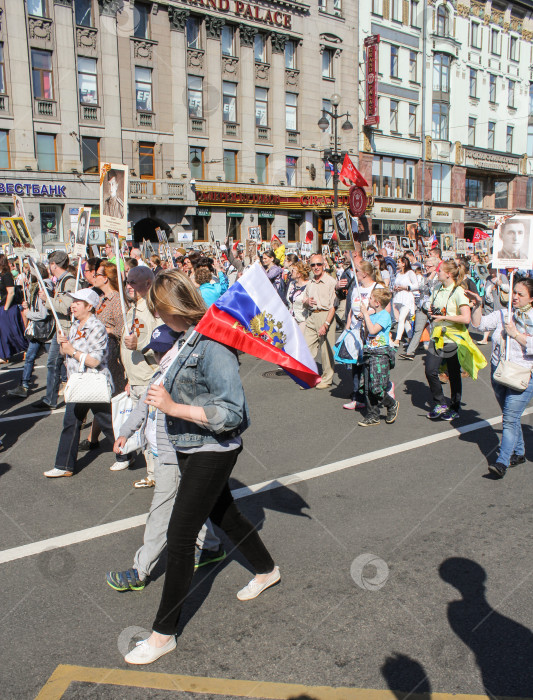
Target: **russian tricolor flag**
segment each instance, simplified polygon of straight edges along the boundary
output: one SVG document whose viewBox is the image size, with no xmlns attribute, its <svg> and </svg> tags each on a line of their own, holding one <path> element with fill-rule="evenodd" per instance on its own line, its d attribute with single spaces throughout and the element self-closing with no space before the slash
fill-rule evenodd
<svg viewBox="0 0 533 700">
<path fill-rule="evenodd" d="M 259 262 L 256 262 L 210 307 L 196 328 L 197 332 L 224 344 L 280 366 L 300 385 L 306 387 L 313 387 L 321 381 L 316 365 L 298 325 L 283 303 Z"/>
</svg>

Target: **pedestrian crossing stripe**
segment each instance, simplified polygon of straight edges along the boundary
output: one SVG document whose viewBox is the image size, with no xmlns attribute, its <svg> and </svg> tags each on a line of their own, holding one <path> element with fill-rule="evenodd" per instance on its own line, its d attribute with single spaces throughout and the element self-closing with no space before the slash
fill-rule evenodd
<svg viewBox="0 0 533 700">
<path fill-rule="evenodd" d="M 436 692 L 417 694 L 397 691 L 341 687 L 311 686 L 295 684 L 189 676 L 174 674 L 65 665 L 59 665 L 36 697 L 36 700 L 60 700 L 72 682 L 79 682 L 155 690 L 163 690 L 184 693 L 219 695 L 227 697 L 278 700 L 291 700 L 304 696 L 312 700 L 395 700 L 402 698 L 413 700 L 490 700 L 486 695 L 440 693 Z"/>
</svg>

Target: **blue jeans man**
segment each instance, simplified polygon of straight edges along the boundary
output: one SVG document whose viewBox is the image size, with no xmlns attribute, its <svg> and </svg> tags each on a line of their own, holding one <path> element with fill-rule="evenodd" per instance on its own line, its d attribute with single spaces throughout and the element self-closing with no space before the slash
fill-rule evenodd
<svg viewBox="0 0 533 700">
<path fill-rule="evenodd" d="M 55 335 L 49 344 L 47 367 L 47 387 L 46 394 L 43 400 L 33 405 L 35 409 L 46 410 L 54 409 L 57 407 L 59 387 L 61 381 L 62 373 L 64 366 L 64 358 L 60 351 L 60 346 Z"/>
<path fill-rule="evenodd" d="M 492 365 L 491 379 L 494 392 L 503 414 L 502 435 L 497 462 L 508 469 L 512 456 L 523 457 L 525 453 L 525 447 L 522 427 L 520 421 L 522 415 L 533 396 L 533 375 L 528 386 L 523 392 L 516 391 L 496 382 L 493 377 L 495 367 Z"/>
</svg>

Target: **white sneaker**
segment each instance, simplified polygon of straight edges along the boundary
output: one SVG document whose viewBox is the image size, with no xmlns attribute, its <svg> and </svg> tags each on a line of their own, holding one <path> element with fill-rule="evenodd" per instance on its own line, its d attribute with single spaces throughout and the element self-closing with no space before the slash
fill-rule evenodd
<svg viewBox="0 0 533 700">
<path fill-rule="evenodd" d="M 387 392 L 390 397 L 394 400 L 396 399 L 395 394 L 395 386 L 394 382 L 391 382 L 391 389 Z"/>
<path fill-rule="evenodd" d="M 130 664 L 140 665 L 152 663 L 164 655 L 174 650 L 177 644 L 175 636 L 173 636 L 166 644 L 161 647 L 156 647 L 149 644 L 147 639 L 140 641 L 124 658 L 125 661 Z"/>
<path fill-rule="evenodd" d="M 73 476 L 73 472 L 60 469 L 55 467 L 43 473 L 45 477 L 52 478 L 69 477 Z"/>
<path fill-rule="evenodd" d="M 347 410 L 360 410 L 365 408 L 365 404 L 356 401 L 352 401 L 348 403 L 343 405 L 343 408 Z"/>
<path fill-rule="evenodd" d="M 127 469 L 130 465 L 131 461 L 127 460 L 128 461 L 115 461 L 113 465 L 110 468 L 111 471 L 119 471 Z"/>
<path fill-rule="evenodd" d="M 242 589 L 237 594 L 237 598 L 242 601 L 254 599 L 262 593 L 266 589 L 279 582 L 281 578 L 279 567 L 275 566 L 273 571 L 269 577 L 264 583 L 260 583 L 254 578 Z"/>
</svg>

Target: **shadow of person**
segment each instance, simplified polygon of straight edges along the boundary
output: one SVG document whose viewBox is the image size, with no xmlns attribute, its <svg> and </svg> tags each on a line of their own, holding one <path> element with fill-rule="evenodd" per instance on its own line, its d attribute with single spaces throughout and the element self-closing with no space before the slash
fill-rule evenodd
<svg viewBox="0 0 533 700">
<path fill-rule="evenodd" d="M 409 698 L 424 698 L 424 700 L 430 700 L 431 696 L 431 685 L 424 668 L 419 662 L 403 654 L 395 654 L 397 655 L 387 657 L 381 668 L 381 672 L 387 683 L 389 688 L 396 696 L 400 700 L 404 700 L 406 692 Z"/>
<path fill-rule="evenodd" d="M 419 380 L 411 379 L 406 379 L 404 382 L 404 393 L 411 398 L 412 403 L 414 407 L 425 411 L 429 410 L 431 395 L 429 388 L 425 383 Z"/>
<path fill-rule="evenodd" d="M 448 606 L 448 619 L 450 626 L 455 633 L 473 652 L 480 670 L 485 690 L 489 697 L 500 696 L 531 697 L 533 693 L 533 634 L 530 629 L 503 615 L 490 606 L 485 596 L 486 571 L 477 563 L 467 558 L 454 557 L 443 562 L 438 570 L 443 580 L 456 588 L 462 594 L 462 599 L 450 602 Z M 501 597 L 512 592 L 515 583 L 511 581 L 508 590 L 502 591 Z"/>
<path fill-rule="evenodd" d="M 9 471 L 11 470 L 11 466 L 9 464 L 5 463 L 0 463 L 0 477 L 4 475 Z"/>
</svg>

